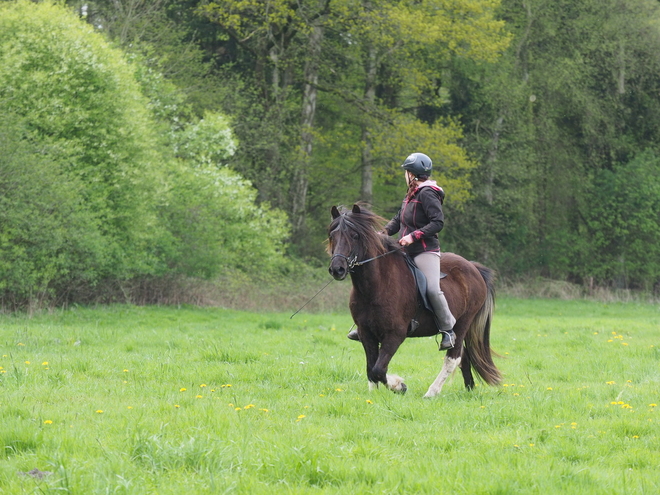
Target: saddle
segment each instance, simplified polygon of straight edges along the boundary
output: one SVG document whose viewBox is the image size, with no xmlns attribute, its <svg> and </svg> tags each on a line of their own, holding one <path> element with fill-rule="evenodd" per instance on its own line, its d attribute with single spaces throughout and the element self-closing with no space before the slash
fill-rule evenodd
<svg viewBox="0 0 660 495">
<path fill-rule="evenodd" d="M 420 301 L 420 305 L 434 314 L 434 311 L 427 297 L 427 290 L 428 284 L 427 279 L 423 272 L 416 266 L 412 257 L 405 255 L 404 258 L 413 275 L 417 289 L 418 295 L 418 300 Z M 419 325 L 418 320 L 414 319 L 410 322 L 410 327 L 408 333 L 409 336 L 415 332 Z M 440 279 L 446 278 L 447 274 L 441 272 Z"/>
</svg>

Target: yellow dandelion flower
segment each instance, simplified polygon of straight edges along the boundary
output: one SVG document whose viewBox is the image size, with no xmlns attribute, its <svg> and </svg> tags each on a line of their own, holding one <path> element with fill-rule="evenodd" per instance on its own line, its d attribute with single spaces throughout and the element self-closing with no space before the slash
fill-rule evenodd
<svg viewBox="0 0 660 495">
<path fill-rule="evenodd" d="M 105 411 L 101 410 L 97 410 L 96 412 L 97 414 L 101 414 Z"/>
<path fill-rule="evenodd" d="M 17 345 L 18 346 L 25 346 L 25 344 L 19 342 Z"/>
<path fill-rule="evenodd" d="M 573 426 L 577 426 L 577 423 L 576 422 L 572 422 L 571 425 Z"/>
<path fill-rule="evenodd" d="M 534 447 L 536 445 L 534 443 L 530 443 L 529 445 L 530 447 Z"/>
<path fill-rule="evenodd" d="M 482 409 L 485 409 L 486 406 L 483 405 L 479 407 Z"/>
<path fill-rule="evenodd" d="M 253 408 L 256 406 L 253 404 L 249 404 L 246 406 L 244 406 L 244 409 L 248 409 Z"/>
<path fill-rule="evenodd" d="M 519 393 L 514 393 L 513 396 L 519 396 Z"/>
<path fill-rule="evenodd" d="M 239 411 L 242 409 L 239 407 L 235 407 L 235 411 Z"/>
<path fill-rule="evenodd" d="M 551 387 L 547 387 L 548 392 L 549 391 L 552 391 L 554 389 Z"/>
<path fill-rule="evenodd" d="M 46 420 L 45 419 L 44 424 L 51 424 L 54 422 L 51 420 Z"/>
<path fill-rule="evenodd" d="M 614 340 L 611 339 L 607 340 L 607 342 L 614 342 L 612 341 Z"/>
<path fill-rule="evenodd" d="M 621 345 L 628 346 L 629 344 L 625 342 L 622 342 Z"/>
<path fill-rule="evenodd" d="M 31 365 L 30 361 L 25 361 L 25 364 L 29 365 L 30 363 Z"/>
<path fill-rule="evenodd" d="M 635 435 L 631 438 L 636 439 L 641 438 L 637 435 Z"/>
<path fill-rule="evenodd" d="M 344 389 L 338 388 L 334 389 L 338 392 L 342 392 L 343 390 Z"/>
<path fill-rule="evenodd" d="M 133 409 L 133 406 L 127 406 L 127 409 Z"/>
<path fill-rule="evenodd" d="M 200 387 L 201 388 L 207 387 L 207 385 L 205 384 L 201 384 Z"/>
<path fill-rule="evenodd" d="M 304 418 L 307 416 L 303 415 L 299 415 L 297 419 L 299 419 L 299 420 Z"/>
<path fill-rule="evenodd" d="M 367 399 L 366 402 L 368 404 L 373 404 L 373 402 L 372 401 Z"/>
<path fill-rule="evenodd" d="M 519 448 L 519 445 L 515 444 L 514 445 L 513 444 L 514 448 Z"/>
<path fill-rule="evenodd" d="M 200 399 L 198 398 L 203 398 L 203 396 L 201 395 L 196 395 L 196 398 Z"/>
<path fill-rule="evenodd" d="M 234 404 L 230 403 L 227 405 L 230 407 L 234 407 Z"/>
<path fill-rule="evenodd" d="M 127 369 L 123 369 L 124 374 L 125 373 L 129 372 L 129 370 Z"/>
<path fill-rule="evenodd" d="M 561 425 L 555 425 L 555 428 L 560 428 L 563 426 Z"/>
<path fill-rule="evenodd" d="M 49 363 L 46 361 L 41 364 L 44 366 L 48 366 Z"/>
<path fill-rule="evenodd" d="M 188 389 L 185 388 L 180 388 L 180 392 L 184 392 Z"/>
<path fill-rule="evenodd" d="M 657 407 L 657 405 L 658 404 L 653 403 L 649 404 L 649 407 Z"/>
<path fill-rule="evenodd" d="M 265 412 L 269 412 L 269 410 L 264 408 L 260 408 L 259 410 Z"/>
<path fill-rule="evenodd" d="M 180 408 L 180 405 L 176 404 L 173 406 L 176 408 Z"/>
<path fill-rule="evenodd" d="M 226 385 L 222 385 L 221 388 L 233 387 L 232 386 L 231 384 L 224 384 Z"/>
<path fill-rule="evenodd" d="M 613 385 L 617 382 L 613 381 L 609 381 L 605 383 L 609 385 Z"/>
</svg>

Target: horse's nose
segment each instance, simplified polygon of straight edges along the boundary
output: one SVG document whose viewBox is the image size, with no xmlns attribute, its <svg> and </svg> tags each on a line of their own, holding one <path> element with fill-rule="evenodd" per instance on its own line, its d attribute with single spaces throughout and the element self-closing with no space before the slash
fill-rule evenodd
<svg viewBox="0 0 660 495">
<path fill-rule="evenodd" d="M 342 280 L 346 277 L 347 273 L 347 270 L 342 265 L 336 266 L 331 265 L 329 268 L 329 271 L 333 278 L 337 280 Z"/>
</svg>

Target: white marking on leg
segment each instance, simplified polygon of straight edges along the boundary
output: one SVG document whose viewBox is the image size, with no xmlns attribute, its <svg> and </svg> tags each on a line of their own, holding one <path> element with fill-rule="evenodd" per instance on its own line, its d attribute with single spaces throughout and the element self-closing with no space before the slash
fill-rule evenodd
<svg viewBox="0 0 660 495">
<path fill-rule="evenodd" d="M 378 387 L 378 383 L 377 383 L 370 381 L 369 382 L 369 390 L 370 392 L 376 390 Z"/>
<path fill-rule="evenodd" d="M 456 369 L 460 365 L 461 357 L 456 358 L 456 359 L 446 356 L 444 362 L 443 366 L 439 374 L 428 390 L 424 397 L 428 398 L 433 397 L 440 393 L 447 379 Z"/>
<path fill-rule="evenodd" d="M 405 391 L 405 385 L 402 378 L 400 376 L 387 374 L 389 375 L 386 375 L 387 379 L 387 385 L 390 390 L 396 392 L 401 392 Z"/>
</svg>

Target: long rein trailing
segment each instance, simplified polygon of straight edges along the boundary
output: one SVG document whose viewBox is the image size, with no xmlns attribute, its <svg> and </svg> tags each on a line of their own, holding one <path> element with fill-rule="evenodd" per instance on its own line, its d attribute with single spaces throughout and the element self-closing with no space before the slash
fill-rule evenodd
<svg viewBox="0 0 660 495">
<path fill-rule="evenodd" d="M 357 261 L 357 254 L 350 258 L 342 254 L 335 254 L 331 257 L 331 261 L 336 257 L 341 257 L 347 260 L 349 271 L 351 271 L 355 267 L 361 266 L 375 260 L 396 252 L 400 252 L 403 251 L 403 247 L 395 249 L 365 260 Z M 315 298 L 329 285 L 336 279 L 333 278 L 323 286 L 319 291 L 294 313 L 290 316 L 290 320 L 297 314 L 308 304 Z"/>
</svg>

